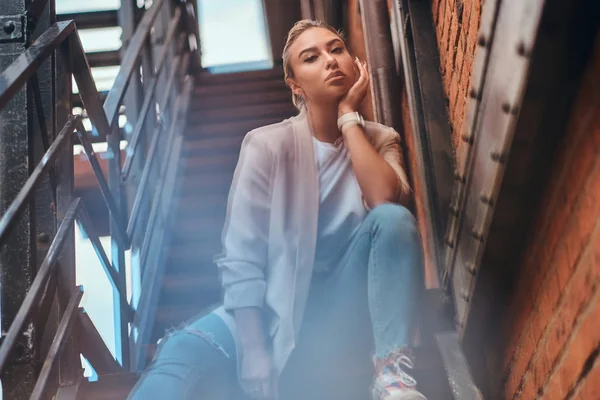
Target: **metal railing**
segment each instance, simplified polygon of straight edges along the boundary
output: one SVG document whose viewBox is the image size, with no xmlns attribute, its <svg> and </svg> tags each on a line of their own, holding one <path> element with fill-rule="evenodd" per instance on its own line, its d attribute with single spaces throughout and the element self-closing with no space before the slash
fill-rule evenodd
<svg viewBox="0 0 600 400">
<path fill-rule="evenodd" d="M 188 1 L 154 0 L 152 6 L 146 10 L 122 55 L 121 66 L 113 86 L 102 105 L 74 20 L 51 24 L 0 76 L 0 111 L 21 91 L 26 82 L 33 91 L 45 153 L 0 219 L 0 247 L 5 247 L 18 219 L 29 205 L 36 188 L 46 176 L 49 180 L 55 204 L 69 204 L 56 212 L 58 228 L 25 296 L 0 345 L 0 375 L 6 370 L 12 359 L 17 344 L 32 321 L 45 321 L 37 330 L 55 329 L 43 363 L 39 369 L 34 388 L 26 388 L 32 399 L 46 398 L 49 389 L 69 385 L 76 386 L 81 379 L 80 353 L 86 357 L 97 371 L 115 372 L 120 366 L 109 356 L 97 352 L 108 352 L 88 318 L 78 307 L 83 294 L 83 287 L 66 287 L 62 276 L 74 276 L 75 264 L 61 259 L 61 252 L 73 250 L 74 223 L 78 222 L 90 241 L 109 280 L 118 294 L 120 327 L 122 346 L 120 357 L 123 371 L 131 369 L 129 349 L 135 349 L 130 333 L 140 312 L 129 303 L 125 277 L 124 251 L 130 249 L 137 251 L 142 266 L 151 261 L 149 255 L 152 248 L 160 248 L 166 216 L 160 211 L 171 202 L 172 190 L 164 191 L 165 186 L 172 185 L 181 138 L 181 123 L 185 118 L 194 80 L 187 74 L 190 58 L 194 53 L 193 38 L 198 43 L 194 9 Z M 67 66 L 75 79 L 85 111 L 96 133 L 106 138 L 108 147 L 108 178 L 104 174 L 80 115 L 70 115 L 58 134 L 47 130 L 36 71 L 43 62 L 55 55 L 62 58 L 54 60 Z M 73 169 L 56 171 L 56 166 L 62 157 L 73 156 L 72 148 L 76 137 L 80 142 L 90 163 L 110 215 L 111 258 L 105 253 L 96 230 L 82 200 L 72 196 Z M 118 118 L 124 105 L 128 116 L 136 114 L 138 118 L 127 121 L 133 127 L 129 136 L 123 139 Z M 56 294 L 58 300 L 57 313 L 60 317 L 59 324 L 46 323 Z M 125 100 L 129 91 L 142 89 L 143 102 Z M 32 6 L 38 15 L 46 6 L 46 1 L 35 1 Z M 62 181 L 71 182 L 69 190 L 56 191 Z M 121 141 L 126 138 L 125 160 L 121 160 Z M 72 366 L 56 373 L 54 367 L 59 364 Z M 126 206 L 128 193 L 134 199 L 130 207 Z M 86 338 L 78 344 L 77 334 L 85 334 Z"/>
</svg>

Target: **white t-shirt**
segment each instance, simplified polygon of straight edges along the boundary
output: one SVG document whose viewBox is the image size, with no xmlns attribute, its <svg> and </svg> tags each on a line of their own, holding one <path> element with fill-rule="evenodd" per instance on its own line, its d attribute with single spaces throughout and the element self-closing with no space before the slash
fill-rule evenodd
<svg viewBox="0 0 600 400">
<path fill-rule="evenodd" d="M 319 173 L 320 201 L 314 271 L 319 272 L 326 271 L 333 267 L 343 254 L 367 213 L 362 200 L 361 191 L 352 167 L 349 153 L 341 137 L 334 144 L 322 142 L 313 137 L 315 159 Z"/>
</svg>

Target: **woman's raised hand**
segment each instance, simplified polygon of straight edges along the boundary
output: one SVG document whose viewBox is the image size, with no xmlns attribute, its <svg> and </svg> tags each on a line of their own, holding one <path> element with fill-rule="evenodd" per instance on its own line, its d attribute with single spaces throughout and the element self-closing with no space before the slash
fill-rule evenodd
<svg viewBox="0 0 600 400">
<path fill-rule="evenodd" d="M 338 116 L 341 116 L 347 113 L 357 111 L 360 105 L 366 96 L 369 85 L 369 74 L 366 62 L 361 62 L 356 56 L 355 63 L 358 68 L 360 75 L 356 82 L 340 102 L 338 108 Z"/>
</svg>

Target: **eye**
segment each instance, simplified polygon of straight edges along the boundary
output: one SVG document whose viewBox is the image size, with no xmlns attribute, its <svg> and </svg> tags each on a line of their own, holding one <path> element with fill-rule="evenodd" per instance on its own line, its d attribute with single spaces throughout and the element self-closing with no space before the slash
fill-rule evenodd
<svg viewBox="0 0 600 400">
<path fill-rule="evenodd" d="M 318 57 L 314 55 L 312 56 L 311 56 L 305 59 L 304 62 L 306 62 L 310 63 L 316 60 L 317 58 Z"/>
<path fill-rule="evenodd" d="M 341 47 L 337 47 L 333 48 L 331 52 L 334 53 L 338 54 L 343 52 L 343 48 Z"/>
</svg>

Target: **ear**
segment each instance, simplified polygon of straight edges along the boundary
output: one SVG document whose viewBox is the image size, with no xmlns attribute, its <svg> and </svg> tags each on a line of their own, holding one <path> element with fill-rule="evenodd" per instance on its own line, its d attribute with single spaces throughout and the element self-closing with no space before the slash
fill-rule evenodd
<svg viewBox="0 0 600 400">
<path fill-rule="evenodd" d="M 293 78 L 288 78 L 286 82 L 291 89 L 293 93 L 299 96 L 302 96 L 304 93 L 302 89 Z"/>
</svg>

